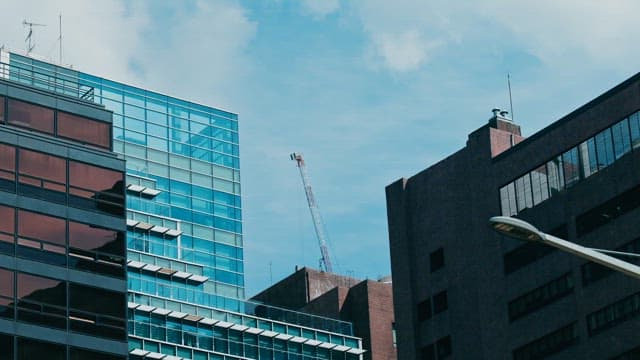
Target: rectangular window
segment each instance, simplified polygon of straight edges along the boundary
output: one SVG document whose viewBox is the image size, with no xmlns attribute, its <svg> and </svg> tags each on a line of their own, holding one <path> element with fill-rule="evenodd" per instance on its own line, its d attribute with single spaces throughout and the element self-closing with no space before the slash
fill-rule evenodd
<svg viewBox="0 0 640 360">
<path fill-rule="evenodd" d="M 16 176 L 15 178 L 16 168 L 15 161 L 16 155 L 16 151 L 15 147 L 8 145 L 0 144 L 0 190 L 14 192 L 15 190 L 15 184 Z"/>
<path fill-rule="evenodd" d="M 29 196 L 41 198 L 60 203 L 64 203 L 66 199 L 66 160 L 58 157 L 23 149 L 19 149 L 18 155 L 19 193 Z"/>
<path fill-rule="evenodd" d="M 124 277 L 124 254 L 125 250 L 124 233 L 117 231 L 90 225 L 83 224 L 69 221 L 69 265 L 74 268 L 84 271 L 89 271 L 122 278 Z"/>
<path fill-rule="evenodd" d="M 503 216 L 509 216 L 516 215 L 517 213 L 516 199 L 515 186 L 513 182 L 511 182 L 500 189 L 501 208 Z"/>
<path fill-rule="evenodd" d="M 44 107 L 36 105 L 13 99 L 8 99 L 8 113 L 7 119 L 9 124 L 25 128 L 27 128 L 53 135 L 54 131 L 54 110 Z"/>
<path fill-rule="evenodd" d="M 10 207 L 0 206 L 0 219 L 2 219 L 0 222 L 0 253 L 13 254 L 14 243 L 15 225 L 15 209 Z"/>
<path fill-rule="evenodd" d="M 19 337 L 17 344 L 17 360 L 31 360 L 36 359 L 59 360 L 66 360 L 66 347 L 63 345 Z"/>
<path fill-rule="evenodd" d="M 430 344 L 421 348 L 421 360 L 436 360 L 435 350 L 435 346 L 434 344 Z"/>
<path fill-rule="evenodd" d="M 628 119 L 624 119 L 611 127 L 613 139 L 615 158 L 616 160 L 631 150 L 630 136 Z"/>
<path fill-rule="evenodd" d="M 534 170 L 530 173 L 531 177 L 533 196 L 533 200 L 534 206 L 549 198 L 549 190 L 548 185 L 547 170 L 545 165 L 542 165 Z"/>
<path fill-rule="evenodd" d="M 562 159 L 564 171 L 564 181 L 567 188 L 571 186 L 580 180 L 580 165 L 578 156 L 578 152 L 577 148 L 572 148 L 566 152 L 562 155 Z"/>
<path fill-rule="evenodd" d="M 14 360 L 14 338 L 12 335 L 4 334 L 0 333 L 0 348 L 2 351 L 0 354 L 0 360 Z"/>
<path fill-rule="evenodd" d="M 103 211 L 115 215 L 122 215 L 124 212 L 124 173 L 90 165 L 74 161 L 69 161 L 69 183 L 70 205 Z"/>
<path fill-rule="evenodd" d="M 607 166 L 614 162 L 614 157 L 613 146 L 612 142 L 611 129 L 607 128 L 595 136 L 595 141 L 597 154 L 598 164 L 598 169 L 602 169 Z"/>
<path fill-rule="evenodd" d="M 579 339 L 577 324 L 574 322 L 520 347 L 513 351 L 513 360 L 520 360 L 541 359 L 561 351 L 577 343 Z"/>
<path fill-rule="evenodd" d="M 70 347 L 69 360 L 85 360 L 89 359 L 94 360 L 124 360 L 127 358 L 123 356 L 118 356 L 111 354 L 104 353 L 92 351 L 80 348 Z"/>
<path fill-rule="evenodd" d="M 598 170 L 598 164 L 595 140 L 594 138 L 591 138 L 579 145 L 580 152 L 580 156 L 582 161 L 582 171 L 585 178 L 597 172 Z"/>
<path fill-rule="evenodd" d="M 640 186 L 629 190 L 609 200 L 594 208 L 583 213 L 576 217 L 576 229 L 578 237 L 582 236 L 628 212 L 640 207 Z"/>
<path fill-rule="evenodd" d="M 452 353 L 452 348 L 451 339 L 450 335 L 445 337 L 441 338 L 436 342 L 436 347 L 438 356 L 438 360 L 443 359 L 449 358 Z"/>
<path fill-rule="evenodd" d="M 431 300 L 432 299 L 428 298 L 419 303 L 417 308 L 418 312 L 418 319 L 420 322 L 425 321 L 431 318 L 432 314 L 431 304 Z"/>
<path fill-rule="evenodd" d="M 14 272 L 12 271 L 0 268 L 0 318 L 8 318 L 12 319 L 14 315 Z"/>
<path fill-rule="evenodd" d="M 104 122 L 98 121 L 75 115 L 59 111 L 58 113 L 57 132 L 59 136 L 73 140 L 94 145 L 102 148 L 109 149 L 111 148 L 111 124 Z"/>
<path fill-rule="evenodd" d="M 588 262 L 584 264 L 581 267 L 583 287 L 607 277 L 615 272 L 614 270 L 599 264 L 592 262 Z M 615 249 L 617 251 L 633 253 L 640 253 L 640 237 Z M 631 259 L 626 259 L 624 260 L 637 265 L 640 264 L 640 259 L 635 258 Z"/>
<path fill-rule="evenodd" d="M 17 273 L 17 295 L 18 321 L 28 322 L 51 327 L 66 329 L 66 306 L 67 300 L 66 293 L 66 282 L 23 273 Z"/>
<path fill-rule="evenodd" d="M 18 210 L 18 223 L 17 256 L 53 264 L 66 266 L 67 262 L 66 251 L 66 223 L 64 219 L 44 215 L 22 210 Z"/>
<path fill-rule="evenodd" d="M 0 123 L 4 123 L 5 121 L 5 98 L 1 96 L 0 97 Z"/>
<path fill-rule="evenodd" d="M 433 313 L 436 314 L 447 310 L 448 308 L 447 293 L 446 291 L 442 291 L 433 296 Z"/>
<path fill-rule="evenodd" d="M 518 212 L 527 208 L 531 208 L 533 206 L 533 202 L 530 175 L 528 173 L 523 176 L 515 180 L 516 196 Z"/>
<path fill-rule="evenodd" d="M 431 272 L 437 271 L 445 265 L 444 251 L 443 248 L 439 248 L 430 254 L 430 268 Z"/>
<path fill-rule="evenodd" d="M 623 299 L 622 299 L 603 308 L 590 314 L 586 317 L 588 332 L 590 337 L 596 335 L 601 332 L 640 314 L 640 293 L 636 293 Z"/>
<path fill-rule="evenodd" d="M 562 163 L 562 157 L 558 156 L 547 163 L 547 169 L 548 179 L 549 185 L 550 195 L 553 196 L 564 189 L 564 171 Z"/>
<path fill-rule="evenodd" d="M 126 312 L 125 294 L 121 293 L 73 283 L 69 283 L 69 309 L 70 327 L 72 331 L 80 332 L 103 337 L 121 340 L 126 338 L 125 324 Z"/>
<path fill-rule="evenodd" d="M 640 146 L 640 112 L 636 112 L 629 117 L 630 132 L 631 138 L 631 142 L 632 146 L 634 149 Z"/>
<path fill-rule="evenodd" d="M 572 292 L 573 292 L 573 282 L 570 272 L 545 284 L 528 292 L 509 302 L 508 306 L 509 320 L 513 321 L 539 309 Z"/>
</svg>

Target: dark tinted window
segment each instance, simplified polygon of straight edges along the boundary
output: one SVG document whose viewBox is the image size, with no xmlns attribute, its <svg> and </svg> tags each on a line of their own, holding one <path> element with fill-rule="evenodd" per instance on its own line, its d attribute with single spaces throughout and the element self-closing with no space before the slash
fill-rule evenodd
<svg viewBox="0 0 640 360">
<path fill-rule="evenodd" d="M 85 333 L 97 336 L 122 340 L 126 339 L 126 327 L 125 323 L 126 311 L 125 295 L 121 293 L 70 283 L 69 288 L 70 303 L 69 301 L 70 327 L 72 331 Z"/>
<path fill-rule="evenodd" d="M 32 360 L 36 359 L 59 360 L 65 360 L 66 356 L 65 346 L 63 345 L 56 344 L 23 338 L 18 338 L 18 360 Z"/>
<path fill-rule="evenodd" d="M 69 161 L 70 190 L 70 194 L 84 199 L 91 200 L 91 202 L 74 200 L 73 205 L 84 207 L 90 206 L 97 209 L 117 215 L 123 213 L 124 201 L 124 192 L 123 173 L 73 161 Z"/>
<path fill-rule="evenodd" d="M 28 322 L 50 327 L 66 329 L 66 284 L 64 281 L 51 279 L 22 273 L 17 273 L 17 295 L 18 299 L 17 306 L 17 320 L 23 322 Z M 48 359 L 53 357 L 43 357 Z"/>
<path fill-rule="evenodd" d="M 14 191 L 15 188 L 13 183 L 15 182 L 15 147 L 3 144 L 0 144 L 0 190 Z"/>
<path fill-rule="evenodd" d="M 579 215 L 576 219 L 576 226 L 577 236 L 582 236 L 626 213 L 639 207 L 640 205 L 640 187 L 635 187 L 605 202 L 598 206 Z"/>
<path fill-rule="evenodd" d="M 118 356 L 110 354 L 101 353 L 93 351 L 71 347 L 70 350 L 70 360 L 125 360 L 125 357 L 121 356 Z"/>
<path fill-rule="evenodd" d="M 5 114 L 5 98 L 0 96 L 0 123 L 2 123 L 4 122 Z"/>
<path fill-rule="evenodd" d="M 430 344 L 426 346 L 421 348 L 421 360 L 436 360 L 435 352 L 435 348 L 434 344 Z"/>
<path fill-rule="evenodd" d="M 3 241 L 2 233 L 5 233 L 11 235 L 15 232 L 15 218 L 14 214 L 15 212 L 14 208 L 5 206 L 0 206 L 0 241 Z"/>
<path fill-rule="evenodd" d="M 446 336 L 446 337 L 439 339 L 436 344 L 438 359 L 444 359 L 449 358 L 452 352 L 451 338 L 450 336 Z"/>
<path fill-rule="evenodd" d="M 444 311 L 447 310 L 448 306 L 447 297 L 447 291 L 443 291 L 433 296 L 433 313 L 436 314 Z"/>
<path fill-rule="evenodd" d="M 58 112 L 58 135 L 85 143 L 89 143 L 103 148 L 110 149 L 111 139 L 111 124 L 97 121 L 75 115 L 62 112 Z"/>
<path fill-rule="evenodd" d="M 547 357 L 552 354 L 556 353 L 578 342 L 578 331 L 576 323 L 572 323 L 518 348 L 513 351 L 513 359 L 516 360 L 542 359 Z"/>
<path fill-rule="evenodd" d="M 0 318 L 13 318 L 14 289 L 14 275 L 13 271 L 6 270 L 4 269 L 0 269 Z M 0 360 L 2 357 L 0 354 Z"/>
<path fill-rule="evenodd" d="M 44 304 L 49 304 L 64 307 L 66 306 L 66 290 L 65 281 L 53 279 L 22 273 L 18 273 L 17 278 L 17 294 L 19 302 L 24 300 L 36 302 Z"/>
<path fill-rule="evenodd" d="M 430 318 L 431 318 L 432 314 L 431 306 L 431 302 L 430 298 L 427 298 L 427 299 L 423 301 L 418 304 L 418 320 L 420 321 L 424 321 Z"/>
<path fill-rule="evenodd" d="M 66 175 L 66 163 L 65 159 L 41 153 L 23 149 L 19 150 L 19 173 L 21 176 L 21 182 L 28 183 L 37 186 L 59 191 L 65 191 Z M 52 181 L 40 181 L 41 179 Z M 50 182 L 58 183 L 55 184 Z"/>
<path fill-rule="evenodd" d="M 95 251 L 122 256 L 124 256 L 124 234 L 117 231 L 80 223 L 69 221 L 69 247 L 89 251 Z"/>
<path fill-rule="evenodd" d="M 570 272 L 561 277 L 544 284 L 528 292 L 509 302 L 508 307 L 509 319 L 512 321 L 532 312 L 565 296 L 573 291 L 573 281 Z"/>
<path fill-rule="evenodd" d="M 444 256 L 444 252 L 443 248 L 440 248 L 430 254 L 430 264 L 431 272 L 433 272 L 443 267 L 445 262 Z"/>
<path fill-rule="evenodd" d="M 51 109 L 13 99 L 9 99 L 8 104 L 8 123 L 13 125 L 32 129 L 50 134 L 54 134 L 54 111 Z"/>
<path fill-rule="evenodd" d="M 22 210 L 18 210 L 18 236 L 50 242 L 64 246 L 66 242 L 66 228 L 64 219 L 49 216 Z"/>
<path fill-rule="evenodd" d="M 13 336 L 6 334 L 0 333 L 0 360 L 14 360 L 14 343 Z"/>
</svg>

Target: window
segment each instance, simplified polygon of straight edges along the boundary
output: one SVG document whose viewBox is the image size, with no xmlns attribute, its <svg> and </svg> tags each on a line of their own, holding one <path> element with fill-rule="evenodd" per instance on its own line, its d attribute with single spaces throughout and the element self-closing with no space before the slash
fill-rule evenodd
<svg viewBox="0 0 640 360">
<path fill-rule="evenodd" d="M 14 340 L 13 336 L 6 334 L 0 333 L 0 349 L 3 349 L 0 352 L 0 360 L 14 360 Z"/>
<path fill-rule="evenodd" d="M 531 172 L 531 178 L 533 194 L 533 200 L 534 206 L 549 198 L 549 194 L 547 172 L 546 166 L 542 165 L 536 169 Z"/>
<path fill-rule="evenodd" d="M 124 294 L 107 290 L 95 288 L 79 284 L 69 283 L 69 307 L 70 329 L 74 331 L 110 338 L 122 340 L 126 338 L 125 325 L 125 311 L 126 307 Z"/>
<path fill-rule="evenodd" d="M 432 314 L 431 303 L 431 298 L 426 298 L 428 299 L 424 300 L 418 304 L 418 319 L 420 322 L 425 321 L 431 318 Z"/>
<path fill-rule="evenodd" d="M 14 275 L 13 271 L 8 270 L 0 268 L 0 318 L 14 318 L 13 304 L 14 306 Z"/>
<path fill-rule="evenodd" d="M 66 197 L 63 193 L 66 191 L 66 159 L 28 150 L 19 149 L 19 173 L 20 193 L 37 197 L 43 197 L 49 200 L 60 202 L 64 202 Z"/>
<path fill-rule="evenodd" d="M 435 346 L 434 344 L 430 344 L 421 348 L 421 360 L 436 360 L 435 351 Z"/>
<path fill-rule="evenodd" d="M 639 359 L 640 357 L 640 346 L 638 346 L 615 357 L 609 360 L 630 360 Z"/>
<path fill-rule="evenodd" d="M 15 173 L 16 169 L 15 162 L 15 158 L 16 152 L 15 147 L 8 145 L 0 144 L 0 190 L 15 192 Z"/>
<path fill-rule="evenodd" d="M 444 252 L 443 248 L 439 248 L 430 254 L 430 266 L 431 272 L 433 272 L 443 267 L 444 267 L 445 261 L 444 256 Z"/>
<path fill-rule="evenodd" d="M 579 339 L 578 334 L 577 323 L 574 322 L 520 347 L 513 351 L 513 360 L 520 360 L 541 359 L 558 352 L 572 345 L 577 343 Z"/>
<path fill-rule="evenodd" d="M 611 164 L 614 160 L 613 147 L 611 133 L 611 129 L 607 128 L 595 136 L 595 141 L 597 154 L 598 164 L 598 169 L 601 169 Z"/>
<path fill-rule="evenodd" d="M 558 156 L 547 163 L 547 170 L 550 194 L 552 197 L 564 189 L 564 170 L 561 156 Z"/>
<path fill-rule="evenodd" d="M 594 336 L 601 332 L 640 314 L 640 292 L 639 292 L 611 304 L 601 309 L 590 314 L 586 317 L 589 336 Z"/>
<path fill-rule="evenodd" d="M 122 215 L 124 211 L 124 173 L 90 165 L 74 161 L 69 161 L 69 175 L 70 179 L 69 183 L 70 205 L 91 209 L 95 209 L 116 215 Z"/>
<path fill-rule="evenodd" d="M 76 269 L 90 271 L 123 278 L 124 276 L 124 254 L 125 250 L 124 233 L 117 231 L 80 223 L 69 221 L 69 244 L 70 266 Z"/>
<path fill-rule="evenodd" d="M 533 202 L 531 188 L 531 182 L 529 172 L 523 176 L 515 180 L 516 195 L 517 207 L 518 211 L 522 211 L 526 208 L 530 208 L 533 206 Z"/>
<path fill-rule="evenodd" d="M 9 124 L 50 134 L 54 134 L 54 111 L 51 109 L 13 99 L 8 99 L 8 114 L 7 118 Z"/>
<path fill-rule="evenodd" d="M 627 191 L 609 200 L 594 208 L 583 213 L 576 217 L 576 228 L 577 236 L 580 237 L 613 220 L 640 206 L 640 185 Z"/>
<path fill-rule="evenodd" d="M 630 135 L 628 119 L 624 119 L 611 127 L 613 139 L 615 158 L 616 160 L 631 150 Z"/>
<path fill-rule="evenodd" d="M 447 299 L 447 291 L 443 291 L 433 296 L 433 313 L 436 314 L 447 310 L 448 306 Z"/>
<path fill-rule="evenodd" d="M 579 161 L 577 148 L 573 148 L 563 154 L 562 157 L 563 168 L 564 168 L 565 182 L 566 188 L 571 186 L 580 180 L 580 165 Z"/>
<path fill-rule="evenodd" d="M 598 170 L 598 164 L 595 140 L 594 138 L 590 138 L 579 146 L 580 150 L 580 154 L 582 161 L 583 174 L 585 178 L 597 172 Z"/>
<path fill-rule="evenodd" d="M 88 143 L 106 149 L 110 149 L 111 145 L 111 123 L 97 121 L 71 114 L 59 111 L 58 114 L 57 130 L 60 137 L 68 138 L 74 140 L 84 143 Z"/>
<path fill-rule="evenodd" d="M 4 123 L 5 117 L 5 98 L 0 96 L 0 123 Z"/>
<path fill-rule="evenodd" d="M 66 282 L 23 273 L 17 273 L 17 295 L 18 321 L 28 322 L 51 327 L 66 329 Z"/>
<path fill-rule="evenodd" d="M 509 302 L 508 306 L 509 320 L 513 321 L 559 299 L 572 292 L 573 292 L 573 282 L 570 272 L 545 284 L 528 292 Z"/>
<path fill-rule="evenodd" d="M 504 268 L 504 273 L 509 274 L 538 260 L 557 250 L 552 247 L 537 243 L 529 242 L 525 242 L 525 243 L 514 249 L 506 253 L 503 258 Z M 563 239 L 568 239 L 567 224 L 563 224 L 547 232 L 548 233 Z"/>
<path fill-rule="evenodd" d="M 0 219 L 3 219 L 0 222 L 0 253 L 13 254 L 15 227 L 15 209 L 10 207 L 0 206 Z"/>
<path fill-rule="evenodd" d="M 57 344 L 19 337 L 17 344 L 17 360 L 31 360 L 36 359 L 59 360 L 66 360 L 66 351 L 64 345 Z"/>
<path fill-rule="evenodd" d="M 98 352 L 72 347 L 70 347 L 70 360 L 85 360 L 89 359 L 94 360 L 125 360 L 126 357 L 109 354 Z"/>
<path fill-rule="evenodd" d="M 58 265 L 66 265 L 66 223 L 64 219 L 49 216 L 35 213 L 23 210 L 18 210 L 18 224 L 17 255 L 22 257 Z"/>
<path fill-rule="evenodd" d="M 629 117 L 630 132 L 631 138 L 631 142 L 632 146 L 634 149 L 640 146 L 640 113 L 636 112 Z"/>
<path fill-rule="evenodd" d="M 451 337 L 447 336 L 440 339 L 436 342 L 436 346 L 438 357 L 439 360 L 448 358 L 451 354 L 452 352 Z"/>
</svg>

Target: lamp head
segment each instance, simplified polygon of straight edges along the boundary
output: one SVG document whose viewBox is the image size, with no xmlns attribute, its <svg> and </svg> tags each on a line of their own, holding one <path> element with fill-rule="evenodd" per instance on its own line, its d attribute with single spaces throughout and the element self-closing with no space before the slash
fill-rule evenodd
<svg viewBox="0 0 640 360">
<path fill-rule="evenodd" d="M 537 228 L 525 221 L 511 217 L 499 216 L 489 218 L 489 223 L 495 231 L 507 236 L 523 240 L 538 242 L 543 241 L 543 235 Z"/>
</svg>

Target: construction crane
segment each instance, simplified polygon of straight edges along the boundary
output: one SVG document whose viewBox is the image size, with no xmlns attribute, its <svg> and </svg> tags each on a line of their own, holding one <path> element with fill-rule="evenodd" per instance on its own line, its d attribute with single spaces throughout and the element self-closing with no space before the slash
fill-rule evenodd
<svg viewBox="0 0 640 360">
<path fill-rule="evenodd" d="M 330 258 L 326 240 L 327 238 L 321 215 L 313 193 L 309 177 L 306 170 L 306 166 L 302 154 L 293 152 L 295 153 L 290 154 L 290 159 L 296 161 L 299 169 L 310 211 L 321 252 L 320 265 L 321 270 L 328 272 L 333 272 L 332 264 Z"/>
</svg>

